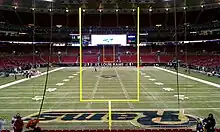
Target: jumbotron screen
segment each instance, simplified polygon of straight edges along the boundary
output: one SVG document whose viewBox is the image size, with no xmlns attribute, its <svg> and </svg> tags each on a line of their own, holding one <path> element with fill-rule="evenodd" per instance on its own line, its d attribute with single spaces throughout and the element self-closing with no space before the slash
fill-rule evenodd
<svg viewBox="0 0 220 132">
<path fill-rule="evenodd" d="M 71 43 L 74 45 L 72 46 L 77 45 L 78 46 L 80 42 L 80 38 L 79 34 L 70 34 L 71 38 Z M 91 39 L 90 35 L 82 35 L 82 44 L 85 45 L 90 45 L 91 43 Z"/>
<path fill-rule="evenodd" d="M 113 34 L 109 35 L 91 35 L 91 44 L 92 46 L 101 45 L 112 45 L 110 44 L 114 45 L 119 44 L 123 46 L 126 46 L 127 44 L 127 35 L 125 34 Z"/>
<path fill-rule="evenodd" d="M 137 42 L 136 35 L 129 34 L 128 36 L 127 34 L 127 44 L 136 44 Z"/>
</svg>

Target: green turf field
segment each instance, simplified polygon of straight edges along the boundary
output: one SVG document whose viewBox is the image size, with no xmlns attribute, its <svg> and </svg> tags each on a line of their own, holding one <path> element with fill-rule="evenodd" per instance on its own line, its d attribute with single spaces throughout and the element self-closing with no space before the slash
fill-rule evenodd
<svg viewBox="0 0 220 132">
<path fill-rule="evenodd" d="M 60 129 L 64 128 L 71 129 L 80 129 L 84 128 L 97 129 L 99 128 L 104 129 L 108 129 L 108 124 L 107 119 L 92 121 L 71 121 L 70 123 L 72 111 L 77 111 L 83 113 L 90 114 L 96 111 L 108 111 L 108 102 L 79 102 L 79 68 L 63 68 L 63 69 L 50 73 L 48 83 L 46 95 L 43 107 L 43 111 L 55 111 L 59 113 L 58 111 L 65 111 L 70 114 L 65 119 L 69 121 L 64 123 L 59 120 L 65 115 L 56 115 L 59 119 L 47 123 L 41 122 L 40 124 L 43 128 L 54 129 Z M 178 110 L 177 92 L 176 83 L 176 75 L 153 67 L 146 67 L 144 68 L 140 68 L 140 102 L 112 102 L 112 107 L 113 111 L 127 111 L 125 113 L 129 111 L 158 111 L 158 115 L 165 110 Z M 130 67 L 112 68 L 104 67 L 102 68 L 98 68 L 98 72 L 94 72 L 94 68 L 84 68 L 83 75 L 83 99 L 137 99 L 137 71 L 135 67 Z M 8 118 L 8 122 L 7 126 L 10 126 L 10 118 L 17 113 L 19 113 L 23 116 L 27 116 L 39 111 L 45 80 L 45 75 L 35 78 L 7 87 L 0 89 L 0 116 Z M 180 98 L 180 108 L 187 114 L 202 118 L 206 117 L 209 113 L 213 113 L 217 121 L 217 126 L 220 127 L 219 121 L 220 117 L 220 88 L 189 79 L 185 77 L 179 76 Z M 130 121 L 126 122 L 122 120 L 118 122 L 113 122 L 113 128 L 125 128 L 136 129 L 139 127 L 134 127 L 135 124 Z M 199 78 L 198 74 L 191 73 L 189 76 L 193 76 Z M 206 77 L 202 76 L 202 79 L 206 79 L 210 81 L 210 77 Z M 215 83 L 220 83 L 220 78 L 217 82 L 215 77 Z"/>
</svg>

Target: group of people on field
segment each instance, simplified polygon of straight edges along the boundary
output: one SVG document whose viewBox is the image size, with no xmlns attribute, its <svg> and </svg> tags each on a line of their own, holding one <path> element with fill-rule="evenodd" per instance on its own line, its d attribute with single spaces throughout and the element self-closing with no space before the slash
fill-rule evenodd
<svg viewBox="0 0 220 132">
<path fill-rule="evenodd" d="M 17 116 L 12 117 L 11 123 L 13 131 L 14 132 L 22 132 L 24 127 L 24 123 L 22 119 L 22 118 L 18 112 L 16 115 Z M 41 128 L 36 125 L 39 123 L 39 120 L 31 120 L 27 123 L 26 128 L 29 129 L 29 128 L 33 130 L 30 131 L 37 132 L 41 132 Z M 1 132 L 1 130 L 4 130 L 4 125 L 6 124 L 6 120 L 2 118 L 0 118 L 0 131 Z"/>
<path fill-rule="evenodd" d="M 214 118 L 213 114 L 209 114 L 208 117 L 202 120 L 198 119 L 197 121 L 197 125 L 196 128 L 197 132 L 215 132 L 215 128 L 216 122 Z"/>
</svg>

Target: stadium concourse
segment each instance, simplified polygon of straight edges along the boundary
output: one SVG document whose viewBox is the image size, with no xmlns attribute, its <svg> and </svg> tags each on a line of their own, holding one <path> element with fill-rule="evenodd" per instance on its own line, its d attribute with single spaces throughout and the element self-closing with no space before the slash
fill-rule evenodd
<svg viewBox="0 0 220 132">
<path fill-rule="evenodd" d="M 220 132 L 220 45 L 219 35 L 220 31 L 220 5 L 217 1 L 191 0 L 102 0 L 55 0 L 0 0 L 0 132 L 20 132 L 24 131 L 43 132 L 192 132 L 196 131 L 215 132 Z"/>
</svg>

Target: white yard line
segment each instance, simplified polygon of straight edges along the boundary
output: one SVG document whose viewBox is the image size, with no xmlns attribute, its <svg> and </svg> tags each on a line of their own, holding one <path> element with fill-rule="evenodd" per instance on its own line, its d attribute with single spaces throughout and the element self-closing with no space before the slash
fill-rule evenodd
<svg viewBox="0 0 220 132">
<path fill-rule="evenodd" d="M 5 93 L 3 97 L 2 95 L 0 98 L 3 98 L 1 97 L 5 98 L 9 97 L 10 99 L 10 96 L 19 95 L 29 95 L 34 93 L 32 92 L 27 92 L 23 91 L 25 92 L 10 93 L 5 94 L 7 93 Z M 199 94 L 207 94 L 211 95 L 207 97 L 209 97 L 213 96 L 214 95 L 219 96 L 220 98 L 220 93 L 215 93 L 217 92 L 213 93 L 210 93 L 210 91 L 205 92 L 201 92 L 197 91 L 199 92 L 187 92 L 187 94 L 198 94 L 195 96 L 198 97 L 206 97 L 206 96 L 197 96 Z M 66 92 L 73 93 L 75 96 L 75 94 L 79 94 L 79 92 L 62 91 L 61 91 L 59 91 L 59 92 L 54 94 L 58 95 L 62 95 L 66 93 Z M 107 91 L 105 92 L 95 92 L 97 93 L 110 94 L 110 95 L 115 93 L 119 93 L 120 92 L 115 92 Z M 164 92 L 160 92 L 154 91 L 156 92 L 146 92 L 151 94 L 152 93 L 160 94 L 165 92 L 163 91 Z M 91 95 L 91 92 L 83 92 L 88 94 Z M 133 92 L 128 92 L 131 93 L 138 93 L 135 91 Z M 176 95 L 176 92 L 168 92 L 171 93 L 175 93 Z M 145 88 L 148 89 L 149 91 L 149 88 Z M 140 84 L 142 85 L 141 82 Z M 196 95 L 191 95 L 194 96 Z M 16 98 L 15 96 L 14 98 Z M 19 98 L 18 96 L 17 98 Z"/>
<path fill-rule="evenodd" d="M 94 99 L 96 93 L 98 89 L 98 86 L 100 82 L 101 76 L 103 72 L 103 70 L 101 67 L 99 76 L 96 82 L 91 96 L 93 96 L 89 98 L 91 99 Z M 87 110 L 89 107 L 90 109 L 93 102 L 88 102 L 86 106 Z"/>
<path fill-rule="evenodd" d="M 30 78 L 26 78 L 19 80 L 9 83 L 5 84 L 0 86 L 0 90 L 1 89 L 17 84 L 18 84 L 25 81 L 35 78 L 39 77 L 43 75 L 48 74 L 46 73 L 48 72 L 45 72 L 38 75 L 34 76 L 33 76 Z M 50 73 L 60 70 L 65 68 L 63 67 L 59 67 L 61 68 L 57 68 L 52 70 L 47 73 Z"/>
<path fill-rule="evenodd" d="M 177 101 L 156 101 L 152 100 L 154 101 L 142 101 L 137 103 L 140 104 L 152 104 L 156 103 L 160 105 L 161 107 L 161 104 L 176 104 Z M 201 104 L 201 102 L 204 104 L 207 103 L 220 103 L 219 99 L 218 101 L 212 100 L 207 100 L 207 101 L 197 101 L 185 102 L 181 102 L 181 104 Z M 9 102 L 11 103 L 6 103 L 11 105 L 22 104 L 20 105 L 29 104 L 39 104 L 42 102 Z M 71 104 L 74 102 L 71 101 L 56 101 L 60 104 L 68 104 L 72 106 Z M 53 101 L 47 101 L 43 103 L 45 104 L 43 105 L 50 104 L 56 105 L 57 103 L 56 103 Z M 81 103 L 81 105 L 85 105 L 84 104 L 80 102 L 75 100 L 74 103 Z M 104 102 L 95 102 L 98 104 L 107 104 Z M 117 102 L 117 104 L 124 104 L 127 102 Z M 129 108 L 134 109 L 135 109 L 134 107 L 132 108 L 132 104 L 130 102 L 131 107 L 129 107 Z M 5 102 L 0 102 L 0 104 L 5 104 Z M 60 105 L 57 105 L 57 107 L 58 106 Z M 53 108 L 48 108 L 51 109 Z M 87 109 L 89 109 L 88 107 Z"/>
<path fill-rule="evenodd" d="M 214 83 L 204 80 L 190 76 L 180 73 L 178 73 L 179 76 L 187 78 L 192 80 L 206 84 L 212 86 L 219 88 L 220 88 L 220 85 L 215 83 Z M 159 70 L 165 71 L 166 72 L 171 73 L 176 75 L 177 73 L 173 71 L 166 69 L 158 67 L 153 67 Z"/>
<path fill-rule="evenodd" d="M 80 97 L 65 97 L 67 96 L 62 97 L 52 96 L 54 97 L 49 96 L 51 97 L 45 97 L 45 99 L 77 99 Z M 18 97 L 10 96 L 12 97 L 7 96 L 9 97 L 0 97 L 0 99 L 29 99 L 33 97 L 34 96 L 27 97 L 29 96 L 25 97 Z M 214 95 L 216 96 L 210 95 L 212 96 L 208 95 L 210 96 L 196 96 L 198 99 L 198 97 L 207 98 L 211 98 L 215 97 L 216 98 L 220 98 L 220 95 Z M 157 96 L 160 97 L 167 98 L 171 98 L 174 96 L 166 95 L 167 96 L 160 95 L 162 96 Z M 144 92 L 147 96 L 148 94 L 147 93 L 151 94 L 149 92 L 145 92 L 145 89 Z M 195 95 L 189 95 L 191 96 L 187 95 L 189 97 L 195 97 Z M 113 93 L 109 93 L 111 96 Z M 137 92 L 133 92 L 131 93 L 135 93 Z M 142 87 L 143 89 L 145 88 L 143 87 Z M 68 92 L 69 94 L 71 93 L 69 92 Z M 172 92 L 175 93 L 177 92 Z M 77 95 L 79 94 L 78 92 Z M 117 92 L 113 92 L 115 93 Z M 169 93 L 171 93 L 170 91 Z M 64 95 L 63 93 L 62 95 Z M 152 94 L 151 96 L 153 96 Z"/>
<path fill-rule="evenodd" d="M 143 84 L 148 84 L 149 86 L 149 83 L 153 84 L 151 85 L 155 85 L 152 83 L 151 83 L 151 82 L 147 83 L 142 83 L 140 80 L 140 85 L 144 92 L 144 94 L 146 94 L 146 95 L 151 97 L 153 100 L 158 101 L 157 97 L 161 97 L 159 96 L 155 96 L 151 93 L 156 93 L 154 92 L 147 92 L 149 91 L 147 90 L 151 88 L 146 88 Z M 149 99 L 145 96 L 143 97 L 146 98 L 147 100 Z M 160 105 L 156 103 L 157 107 L 158 106 Z M 138 69 L 134 69 L 135 71 Z M 141 71 L 139 71 L 143 73 L 142 74 L 144 73 Z M 154 87 L 153 89 L 155 89 Z M 146 74 L 145 73 L 145 75 L 146 75 Z M 140 93 L 141 93 L 141 92 L 140 91 Z"/>
<path fill-rule="evenodd" d="M 68 96 L 72 93 L 70 92 L 66 92 L 65 95 L 64 93 L 62 97 L 57 97 L 56 96 L 56 100 L 58 98 L 59 100 L 55 102 L 54 103 L 50 108 L 50 110 L 51 110 L 56 107 L 59 107 L 62 103 L 63 105 L 62 100 L 65 99 L 63 98 L 68 99 L 71 97 Z M 75 103 L 78 101 L 74 100 L 74 102 L 69 101 L 72 103 L 74 103 L 70 105 L 72 106 L 76 104 Z M 79 99 L 79 97 L 74 97 L 74 98 L 70 98 L 72 99 Z M 51 97 L 46 97 L 46 99 L 49 99 Z M 74 85 L 75 88 L 79 86 L 75 85 Z M 46 101 L 45 103 L 47 103 Z M 78 93 L 79 95 L 79 92 Z"/>
<path fill-rule="evenodd" d="M 155 109 L 149 109 L 145 108 L 147 109 L 112 109 L 112 111 L 121 112 L 139 112 L 144 111 L 142 112 L 147 111 L 160 111 L 158 110 L 167 111 L 175 111 L 180 110 L 176 108 L 162 109 L 161 108 Z M 73 112 L 73 111 L 81 113 L 90 111 L 93 112 L 93 111 L 96 112 L 108 112 L 108 109 L 54 109 L 51 111 L 56 111 L 60 112 L 64 111 L 66 112 L 68 111 Z M 40 109 L 0 109 L 0 111 L 6 112 L 23 111 L 21 112 L 33 111 L 37 111 Z M 184 108 L 184 110 L 220 110 L 220 108 Z M 49 109 L 45 109 L 42 111 L 49 111 Z"/>
<path fill-rule="evenodd" d="M 118 72 L 116 68 L 114 68 L 115 71 L 117 75 L 117 77 L 119 81 L 124 94 L 127 100 L 128 98 L 130 100 L 131 99 L 124 85 Z M 134 107 L 132 103 L 128 102 L 127 102 L 130 108 L 134 109 Z"/>
</svg>

